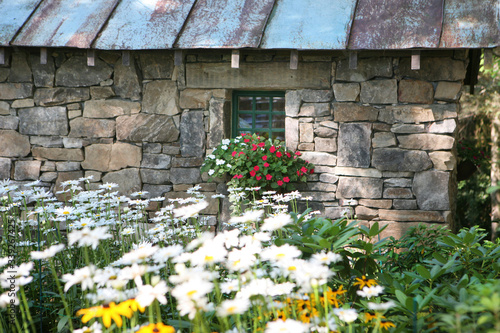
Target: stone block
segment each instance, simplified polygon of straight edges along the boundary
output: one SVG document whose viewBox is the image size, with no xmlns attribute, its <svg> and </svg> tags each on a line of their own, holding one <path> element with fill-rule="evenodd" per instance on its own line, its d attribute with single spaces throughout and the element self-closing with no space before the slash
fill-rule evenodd
<svg viewBox="0 0 500 333">
<path fill-rule="evenodd" d="M 435 94 L 434 98 L 437 100 L 448 101 L 456 101 L 460 98 L 461 94 L 462 84 L 459 82 L 454 82 L 440 81 L 437 85 Z"/>
<path fill-rule="evenodd" d="M 92 177 L 90 181 L 92 183 L 100 182 L 102 178 L 102 173 L 100 172 L 90 170 L 86 170 L 85 173 L 85 178 Z"/>
<path fill-rule="evenodd" d="M 360 93 L 360 87 L 359 83 L 335 83 L 334 85 L 333 83 L 333 88 L 335 99 L 338 102 L 356 102 Z"/>
<path fill-rule="evenodd" d="M 87 58 L 83 56 L 73 56 L 67 60 L 56 70 L 55 81 L 56 86 L 75 87 L 85 87 L 98 85 L 103 81 L 111 78 L 113 71 L 112 67 L 96 57 L 94 66 L 87 66 Z"/>
<path fill-rule="evenodd" d="M 381 178 L 382 174 L 379 170 L 371 168 L 361 168 L 343 167 L 337 166 L 335 169 L 335 175 L 348 176 L 362 177 Z"/>
<path fill-rule="evenodd" d="M 58 176 L 58 173 L 56 172 L 44 172 L 40 174 L 39 180 L 43 182 L 48 182 L 50 183 L 55 182 Z"/>
<path fill-rule="evenodd" d="M 403 77 L 410 77 L 421 80 L 430 81 L 460 81 L 464 79 L 466 74 L 466 62 L 462 60 L 455 60 L 448 57 L 421 57 L 420 66 L 420 70 L 412 70 L 411 67 L 410 57 L 400 58 L 398 69 L 395 70 L 395 75 Z"/>
<path fill-rule="evenodd" d="M 379 209 L 379 217 L 381 220 L 385 220 L 403 222 L 444 222 L 444 217 L 440 212 L 436 211 L 409 210 L 389 210 Z"/>
<path fill-rule="evenodd" d="M 65 201 L 71 199 L 71 194 L 69 193 L 56 194 L 56 192 L 62 190 L 62 188 L 61 183 L 62 183 L 69 180 L 76 180 L 82 177 L 83 177 L 83 171 L 72 171 L 70 172 L 61 172 L 57 174 L 57 176 L 53 190 L 54 193 L 58 201 L 64 202 Z"/>
<path fill-rule="evenodd" d="M 348 199 L 353 198 L 378 199 L 382 197 L 383 180 L 374 178 L 348 177 L 340 177 L 337 190 L 337 198 L 344 198 Z"/>
<path fill-rule="evenodd" d="M 154 154 L 160 154 L 162 151 L 162 145 L 159 143 L 143 143 L 142 146 L 143 153 Z"/>
<path fill-rule="evenodd" d="M 56 170 L 59 172 L 64 171 L 75 171 L 80 170 L 81 163 L 79 162 L 57 162 L 56 165 Z"/>
<path fill-rule="evenodd" d="M 373 130 L 376 132 L 390 132 L 391 128 L 391 125 L 389 124 L 377 122 L 375 123 L 373 123 Z"/>
<path fill-rule="evenodd" d="M 137 102 L 124 101 L 120 100 L 91 100 L 85 102 L 84 107 L 83 113 L 83 117 L 92 118 L 113 118 L 118 116 L 136 114 L 140 112 L 141 105 Z"/>
<path fill-rule="evenodd" d="M 27 58 L 25 53 L 21 52 L 14 52 L 11 57 L 11 69 L 9 77 L 9 81 L 18 83 L 21 82 L 32 82 L 32 74 L 31 69 L 28 64 Z"/>
<path fill-rule="evenodd" d="M 199 63 L 186 63 L 186 85 L 191 88 L 207 88 L 211 89 L 215 88 L 232 89 L 262 89 L 262 88 L 287 90 L 308 88 L 311 89 L 330 89 L 330 70 L 331 64 L 326 62 L 305 63 L 301 63 L 297 70 L 291 70 L 288 62 L 249 63 L 241 62 L 238 71 L 232 71 L 228 70 L 228 64 L 219 62 L 215 63 Z"/>
<path fill-rule="evenodd" d="M 457 110 L 457 105 L 453 104 L 434 104 L 432 105 L 408 105 L 388 106 L 384 109 L 380 110 L 378 119 L 379 121 L 391 124 L 398 123 L 415 123 L 417 124 L 425 122 L 432 122 L 452 118 L 457 118 L 458 115 Z"/>
<path fill-rule="evenodd" d="M 326 218 L 333 219 L 333 220 L 345 217 L 353 217 L 354 213 L 354 210 L 350 207 L 325 207 L 325 212 L 324 214 Z"/>
<path fill-rule="evenodd" d="M 142 184 L 139 169 L 135 168 L 131 168 L 129 169 L 125 169 L 113 172 L 110 172 L 103 176 L 102 181 L 104 183 L 114 183 L 118 184 L 118 193 L 128 196 L 133 193 L 141 190 Z"/>
<path fill-rule="evenodd" d="M 360 100 L 362 103 L 377 104 L 394 104 L 398 103 L 397 79 L 391 79 L 389 80 L 376 80 L 361 82 Z"/>
<path fill-rule="evenodd" d="M 15 116 L 0 116 L 0 130 L 17 130 L 19 122 L 19 118 Z"/>
<path fill-rule="evenodd" d="M 20 121 L 19 128 L 21 134 L 32 135 L 68 135 L 68 119 L 65 107 L 36 107 L 34 108 L 20 109 L 18 113 Z"/>
<path fill-rule="evenodd" d="M 199 183 L 201 184 L 196 184 L 196 186 L 199 186 L 199 192 L 216 192 L 217 190 L 217 184 L 213 183 Z M 185 192 L 194 187 L 190 184 L 175 184 L 177 185 L 173 185 L 173 190 L 177 192 Z M 227 190 L 225 191 L 226 193 L 224 194 L 227 194 Z"/>
<path fill-rule="evenodd" d="M 118 142 L 111 145 L 112 146 L 109 164 L 109 170 L 116 170 L 123 169 L 129 167 L 138 167 L 141 165 L 142 153 L 142 148 L 137 146 L 126 143 Z"/>
<path fill-rule="evenodd" d="M 170 155 L 156 154 L 151 154 L 145 153 L 142 155 L 141 168 L 160 169 L 166 169 L 170 168 L 171 164 L 172 157 Z"/>
<path fill-rule="evenodd" d="M 427 153 L 423 151 L 405 150 L 397 148 L 379 148 L 373 150 L 372 166 L 379 170 L 384 171 L 408 172 L 409 171 L 413 172 L 426 170 L 432 167 L 432 163 Z"/>
<path fill-rule="evenodd" d="M 30 142 L 32 146 L 40 146 L 48 148 L 60 148 L 64 147 L 62 138 L 58 136 L 30 136 Z"/>
<path fill-rule="evenodd" d="M 303 197 L 310 197 L 312 201 L 318 201 L 323 202 L 330 201 L 334 201 L 336 200 L 335 193 L 333 192 L 318 192 L 316 191 L 312 192 L 308 192 L 304 191 L 301 193 Z"/>
<path fill-rule="evenodd" d="M 205 151 L 206 136 L 205 134 L 203 120 L 203 111 L 189 111 L 183 113 L 181 118 L 180 129 L 180 135 L 181 153 L 183 157 L 188 157 L 192 156 L 197 157 L 202 157 Z"/>
<path fill-rule="evenodd" d="M 319 165 L 316 165 L 314 169 L 316 174 L 321 173 L 334 173 L 335 171 L 335 167 Z M 308 176 L 308 181 L 312 181 L 312 179 L 309 179 L 310 176 L 315 176 L 313 175 L 308 175 Z"/>
<path fill-rule="evenodd" d="M 323 138 L 336 138 L 338 135 L 338 131 L 334 129 L 327 127 L 321 126 L 314 129 L 314 132 L 315 136 Z"/>
<path fill-rule="evenodd" d="M 373 208 L 386 209 L 390 209 L 392 206 L 392 200 L 384 199 L 360 199 L 359 202 L 360 205 Z"/>
<path fill-rule="evenodd" d="M 7 158 L 0 158 L 0 180 L 10 179 L 11 177 L 11 170 L 12 164 L 11 159 Z"/>
<path fill-rule="evenodd" d="M 294 151 L 296 151 L 298 147 L 299 141 L 299 120 L 290 117 L 286 117 L 285 120 L 285 129 L 286 127 L 285 136 L 285 140 L 286 146 L 289 150 Z"/>
<path fill-rule="evenodd" d="M 433 86 L 430 82 L 418 80 L 404 79 L 399 82 L 398 95 L 399 102 L 404 103 L 427 104 L 432 104 L 433 102 L 434 90 Z"/>
<path fill-rule="evenodd" d="M 392 237 L 395 239 L 399 239 L 403 237 L 410 229 L 416 227 L 420 224 L 430 227 L 437 226 L 433 223 L 409 222 L 403 222 L 383 221 L 379 221 L 379 228 L 385 227 L 380 236 L 384 238 Z"/>
<path fill-rule="evenodd" d="M 331 120 L 327 120 L 325 121 L 321 121 L 319 122 L 319 126 L 323 126 L 329 128 L 337 130 L 339 127 L 339 126 L 338 122 L 335 122 Z"/>
<path fill-rule="evenodd" d="M 50 161 L 44 161 L 42 166 L 41 167 L 40 171 L 44 172 L 47 171 L 56 171 L 56 162 Z"/>
<path fill-rule="evenodd" d="M 160 114 L 172 116 L 180 113 L 181 111 L 178 105 L 178 100 L 179 100 L 176 82 L 165 80 L 153 81 L 145 84 L 143 100 L 142 104 L 143 112 L 153 114 Z"/>
<path fill-rule="evenodd" d="M 393 133 L 385 132 L 377 132 L 373 134 L 372 144 L 373 148 L 382 148 L 396 146 L 397 142 L 396 141 L 395 135 Z"/>
<path fill-rule="evenodd" d="M 315 165 L 320 165 L 335 166 L 336 164 L 336 158 L 334 155 L 322 152 L 303 152 L 301 156 L 302 159 L 311 163 Z"/>
<path fill-rule="evenodd" d="M 378 217 L 378 210 L 362 206 L 357 206 L 355 209 L 356 218 L 358 219 L 365 220 L 371 220 Z"/>
<path fill-rule="evenodd" d="M 450 152 L 445 152 L 440 151 L 436 152 L 430 152 L 429 155 L 433 163 L 435 169 L 440 170 L 453 170 L 455 169 L 457 164 L 455 156 Z"/>
<path fill-rule="evenodd" d="M 383 57 L 377 58 L 374 57 L 370 58 L 358 58 L 357 69 L 349 69 L 349 59 L 343 59 L 338 62 L 336 70 L 336 81 L 344 81 L 363 82 L 376 77 L 393 77 L 392 58 L 388 57 Z"/>
<path fill-rule="evenodd" d="M 300 130 L 300 135 L 299 139 L 301 143 L 304 142 L 313 142 L 314 140 L 314 131 L 313 124 L 311 123 L 301 123 L 299 124 Z"/>
<path fill-rule="evenodd" d="M 429 150 L 448 150 L 452 149 L 455 141 L 453 137 L 444 135 L 430 134 L 412 134 L 404 136 L 398 136 L 399 146 L 402 148 L 410 149 Z"/>
<path fill-rule="evenodd" d="M 0 115 L 10 115 L 10 107 L 9 103 L 2 101 L 0 101 Z"/>
<path fill-rule="evenodd" d="M 167 145 L 163 145 L 162 148 L 162 153 L 170 155 L 179 155 L 180 153 L 180 148 L 179 146 Z"/>
<path fill-rule="evenodd" d="M 45 106 L 60 105 L 69 103 L 73 103 L 85 101 L 90 99 L 90 95 L 89 88 L 75 88 L 58 87 L 54 88 L 43 88 L 35 90 L 34 100 L 36 105 Z"/>
<path fill-rule="evenodd" d="M 321 152 L 336 152 L 337 150 L 337 140 L 334 138 L 329 138 L 315 137 L 314 140 L 315 146 L 315 150 Z"/>
<path fill-rule="evenodd" d="M 47 57 L 47 64 L 40 64 L 40 56 L 36 54 L 30 54 L 29 58 L 32 72 L 33 76 L 33 80 L 36 87 L 52 87 L 54 84 L 55 72 L 55 68 L 54 61 L 52 57 Z"/>
<path fill-rule="evenodd" d="M 174 157 L 172 160 L 172 167 L 201 167 L 204 161 L 204 159 L 199 157 L 192 157 L 182 158 Z"/>
<path fill-rule="evenodd" d="M 0 130 L 0 157 L 24 157 L 28 155 L 31 151 L 31 145 L 30 147 L 29 137 L 18 133 L 17 131 L 9 130 Z"/>
<path fill-rule="evenodd" d="M 337 186 L 336 185 L 322 182 L 310 182 L 308 183 L 304 183 L 299 185 L 305 185 L 303 190 L 300 188 L 297 189 L 301 191 L 301 192 L 306 191 L 312 191 L 317 192 L 315 191 L 322 192 L 335 192 L 337 188 Z"/>
<path fill-rule="evenodd" d="M 149 51 L 140 53 L 140 62 L 142 70 L 142 75 L 144 79 L 171 79 L 173 74 L 174 68 L 173 54 L 171 52 L 159 51 L 154 52 Z"/>
<path fill-rule="evenodd" d="M 171 191 L 172 191 L 172 185 L 161 185 L 147 184 L 143 184 L 143 191 L 147 191 L 148 193 L 147 197 L 149 198 L 153 198 L 162 197 L 167 193 Z"/>
<path fill-rule="evenodd" d="M 7 80 L 9 76 L 10 72 L 10 68 L 6 67 L 0 67 L 0 82 L 3 82 Z"/>
<path fill-rule="evenodd" d="M 407 134 L 422 133 L 426 132 L 426 126 L 423 124 L 403 124 L 397 123 L 399 124 L 394 124 L 391 128 L 391 132 L 401 134 Z"/>
<path fill-rule="evenodd" d="M 33 84 L 29 83 L 0 83 L 0 100 L 12 100 L 19 99 L 28 98 L 33 96 Z"/>
<path fill-rule="evenodd" d="M 230 130 L 229 126 L 230 112 L 229 106 L 224 99 L 216 98 L 212 98 L 209 103 L 209 122 L 208 145 L 210 148 L 215 147 L 218 145 Z"/>
<path fill-rule="evenodd" d="M 298 146 L 298 150 L 303 152 L 306 151 L 314 151 L 314 143 L 300 143 Z"/>
<path fill-rule="evenodd" d="M 34 99 L 28 98 L 26 99 L 21 99 L 13 101 L 11 107 L 14 108 L 28 108 L 33 107 L 35 106 L 34 101 Z"/>
<path fill-rule="evenodd" d="M 159 185 L 170 184 L 171 182 L 170 171 L 168 170 L 146 169 L 141 169 L 140 171 L 142 182 L 146 184 L 152 184 Z"/>
<path fill-rule="evenodd" d="M 188 89 L 190 88 L 180 91 L 179 105 L 181 109 L 207 109 L 209 101 L 212 96 L 212 90 L 208 89 Z"/>
<path fill-rule="evenodd" d="M 300 107 L 300 111 L 298 115 L 300 117 L 318 117 L 327 116 L 331 115 L 330 103 L 305 103 Z"/>
<path fill-rule="evenodd" d="M 447 119 L 433 123 L 430 124 L 428 130 L 429 133 L 454 133 L 457 127 L 457 124 L 455 119 Z"/>
<path fill-rule="evenodd" d="M 81 117 L 82 115 L 82 111 L 80 110 L 71 110 L 69 111 L 68 112 L 68 119 L 74 119 L 78 117 Z"/>
<path fill-rule="evenodd" d="M 112 97 L 116 95 L 115 94 L 114 91 L 112 87 L 102 87 L 98 86 L 100 87 L 90 87 L 90 93 L 92 100 L 104 100 Z"/>
<path fill-rule="evenodd" d="M 331 90 L 321 90 L 305 89 L 301 91 L 302 101 L 306 103 L 320 103 L 329 102 L 333 99 L 333 95 Z"/>
<path fill-rule="evenodd" d="M 119 116 L 116 120 L 116 138 L 121 141 L 142 142 L 156 142 L 160 143 L 173 142 L 177 141 L 180 133 L 175 124 L 172 118 L 165 115 L 149 115 L 141 113 L 129 116 Z"/>
<path fill-rule="evenodd" d="M 394 209 L 403 210 L 414 210 L 418 209 L 416 200 L 398 199 L 394 199 L 393 201 Z"/>
<path fill-rule="evenodd" d="M 337 165 L 340 166 L 359 167 L 366 168 L 370 166 L 371 136 L 372 131 L 370 123 L 342 123 L 340 125 L 338 141 L 338 154 Z"/>
<path fill-rule="evenodd" d="M 115 120 L 107 119 L 100 119 L 86 118 L 81 117 L 70 120 L 70 131 L 69 136 L 75 138 L 111 138 L 115 136 Z"/>
<path fill-rule="evenodd" d="M 109 164 L 111 156 L 111 152 L 112 144 L 96 144 L 85 147 L 85 160 L 81 165 L 83 169 L 88 170 L 109 171 Z"/>
<path fill-rule="evenodd" d="M 413 198 L 413 194 L 411 190 L 411 189 L 408 188 L 390 187 L 389 188 L 385 188 L 383 194 L 383 198 L 388 199 L 409 199 Z"/>
<path fill-rule="evenodd" d="M 378 111 L 376 108 L 369 106 L 365 106 L 354 103 L 334 103 L 334 120 L 338 122 L 366 121 L 376 121 L 378 117 Z"/>
<path fill-rule="evenodd" d="M 383 173 L 382 173 L 384 178 L 397 178 L 408 177 L 412 177 L 414 176 L 414 172 L 408 172 L 398 171 L 400 172 L 394 171 L 383 171 Z"/>
<path fill-rule="evenodd" d="M 327 183 L 329 183 L 333 184 L 337 182 L 339 178 L 338 176 L 334 174 L 322 173 L 319 177 L 319 181 Z"/>
<path fill-rule="evenodd" d="M 200 172 L 199 168 L 171 168 L 171 180 L 173 184 L 196 184 L 202 181 L 201 180 Z"/>
<path fill-rule="evenodd" d="M 62 138 L 64 148 L 82 148 L 83 146 L 83 140 L 79 138 L 71 138 L 66 137 Z"/>
<path fill-rule="evenodd" d="M 298 115 L 299 113 L 302 102 L 301 91 L 295 90 L 290 90 L 285 93 L 285 108 L 286 116 L 289 117 L 294 117 Z"/>
<path fill-rule="evenodd" d="M 135 59 L 131 59 L 130 66 L 123 65 L 122 59 L 120 57 L 114 64 L 114 88 L 117 96 L 125 99 L 129 99 L 133 101 L 137 101 L 141 99 L 142 85 L 138 74 L 139 70 L 136 64 Z"/>
<path fill-rule="evenodd" d="M 450 173 L 443 171 L 426 171 L 422 172 L 419 172 L 415 174 L 412 188 L 417 200 L 418 207 L 422 210 L 450 210 Z"/>
<path fill-rule="evenodd" d="M 58 161 L 84 161 L 82 149 L 74 149 L 56 148 L 34 147 L 32 151 L 33 156 L 38 159 L 44 159 Z"/>
<path fill-rule="evenodd" d="M 408 178 L 389 178 L 384 180 L 384 187 L 411 187 L 412 185 L 412 179 Z"/>
</svg>

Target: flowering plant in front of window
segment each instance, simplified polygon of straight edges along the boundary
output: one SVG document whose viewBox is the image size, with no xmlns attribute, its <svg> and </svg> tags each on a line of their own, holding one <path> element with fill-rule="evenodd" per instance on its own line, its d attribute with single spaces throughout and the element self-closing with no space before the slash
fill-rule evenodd
<svg viewBox="0 0 500 333">
<path fill-rule="evenodd" d="M 250 188 L 259 187 L 262 192 L 271 189 L 284 192 L 294 189 L 293 183 L 307 181 L 307 175 L 314 172 L 314 165 L 300 158 L 301 152 L 292 152 L 286 149 L 284 142 L 265 138 L 256 134 L 243 134 L 233 139 L 224 139 L 206 159 L 202 167 L 201 172 L 207 172 L 210 178 L 222 177 L 228 174 L 232 178 L 227 184 L 232 187 Z"/>
</svg>

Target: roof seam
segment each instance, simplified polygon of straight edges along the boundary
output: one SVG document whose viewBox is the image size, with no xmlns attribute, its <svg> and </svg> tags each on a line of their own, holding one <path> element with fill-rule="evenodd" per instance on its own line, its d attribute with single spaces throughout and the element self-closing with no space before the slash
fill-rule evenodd
<svg viewBox="0 0 500 333">
<path fill-rule="evenodd" d="M 260 37 L 259 42 L 257 46 L 257 50 L 261 48 L 262 41 L 264 38 L 265 33 L 271 16 L 274 10 L 278 0 L 274 0 L 273 3 L 272 9 L 270 10 L 268 15 L 265 21 L 264 26 L 262 30 L 262 33 Z"/>
<path fill-rule="evenodd" d="M 356 0 L 356 3 L 354 7 L 352 18 L 350 23 L 349 30 L 347 38 L 347 40 L 345 48 L 347 50 L 349 49 L 349 45 L 351 40 L 352 28 L 353 27 L 357 11 L 359 2 L 361 0 Z"/>
<path fill-rule="evenodd" d="M 14 46 L 13 43 L 18 36 L 27 24 L 31 19 L 34 14 L 38 9 L 44 1 L 45 0 L 40 0 L 36 7 L 34 9 L 28 17 L 21 26 L 16 32 L 13 37 L 10 41 L 9 44 Z"/>
<path fill-rule="evenodd" d="M 190 18 L 194 9 L 198 2 L 198 0 L 195 0 L 186 18 L 183 23 L 181 28 L 178 33 L 175 39 L 170 48 L 172 49 L 176 47 L 181 36 L 184 31 L 188 21 Z"/>
<path fill-rule="evenodd" d="M 121 2 L 123 0 L 116 0 L 116 2 L 113 8 L 110 12 L 104 23 L 100 28 L 92 40 L 89 44 L 89 48 L 91 48 L 95 49 L 95 44 L 97 40 L 100 36 L 103 31 L 107 26 L 111 17 L 114 13 Z"/>
<path fill-rule="evenodd" d="M 439 49 L 441 45 L 442 37 L 444 29 L 445 13 L 445 4 L 446 0 L 443 0 L 442 3 L 442 13 L 441 28 L 438 42 L 436 48 L 438 48 Z"/>
</svg>

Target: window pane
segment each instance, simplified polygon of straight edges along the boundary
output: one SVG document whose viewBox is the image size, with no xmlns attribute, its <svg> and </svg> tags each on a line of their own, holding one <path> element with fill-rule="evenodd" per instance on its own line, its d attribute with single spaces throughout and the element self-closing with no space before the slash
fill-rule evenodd
<svg viewBox="0 0 500 333">
<path fill-rule="evenodd" d="M 256 119 L 255 128 L 269 128 L 269 114 L 256 114 Z"/>
<path fill-rule="evenodd" d="M 256 97 L 256 110 L 263 111 L 269 111 L 270 109 L 270 105 L 269 97 Z"/>
<path fill-rule="evenodd" d="M 256 132 L 256 134 L 267 139 L 269 138 L 269 133 L 267 132 Z"/>
<path fill-rule="evenodd" d="M 279 141 L 284 141 L 285 139 L 285 133 L 283 132 L 274 132 L 272 133 L 272 137 L 273 141 L 275 139 L 281 140 Z"/>
<path fill-rule="evenodd" d="M 246 111 L 250 111 L 254 110 L 252 108 L 253 97 L 241 96 L 239 98 L 238 109 L 241 110 Z"/>
<path fill-rule="evenodd" d="M 285 101 L 284 97 L 273 97 L 273 111 L 285 111 Z"/>
<path fill-rule="evenodd" d="M 252 128 L 252 114 L 239 113 L 239 118 L 238 127 L 243 128 Z"/>
<path fill-rule="evenodd" d="M 272 128 L 285 128 L 285 115 L 279 115 L 273 114 L 272 119 Z"/>
</svg>

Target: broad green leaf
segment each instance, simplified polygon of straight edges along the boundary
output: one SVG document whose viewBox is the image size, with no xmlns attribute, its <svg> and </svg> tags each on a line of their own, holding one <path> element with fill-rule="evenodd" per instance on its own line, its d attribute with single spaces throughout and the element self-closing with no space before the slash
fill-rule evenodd
<svg viewBox="0 0 500 333">
<path fill-rule="evenodd" d="M 416 268 L 417 272 L 426 280 L 431 279 L 431 275 L 428 269 L 421 265 L 417 265 Z"/>
</svg>

